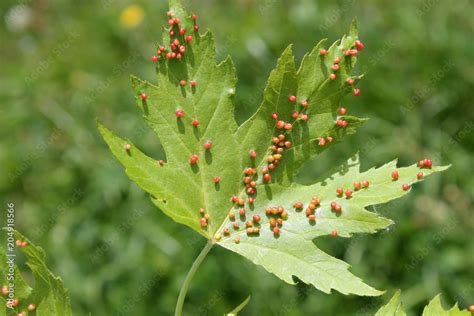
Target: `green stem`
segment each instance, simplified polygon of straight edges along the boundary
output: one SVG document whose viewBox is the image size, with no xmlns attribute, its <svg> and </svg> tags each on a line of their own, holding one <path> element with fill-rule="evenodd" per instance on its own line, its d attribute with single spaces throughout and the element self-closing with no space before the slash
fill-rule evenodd
<svg viewBox="0 0 474 316">
<path fill-rule="evenodd" d="M 182 312 L 185 299 L 188 290 L 192 280 L 197 270 L 211 249 L 214 244 L 212 240 L 209 240 L 206 245 L 202 250 L 199 255 L 195 260 L 188 273 L 181 288 L 176 306 L 175 312 L 175 316 L 182 316 Z"/>
</svg>

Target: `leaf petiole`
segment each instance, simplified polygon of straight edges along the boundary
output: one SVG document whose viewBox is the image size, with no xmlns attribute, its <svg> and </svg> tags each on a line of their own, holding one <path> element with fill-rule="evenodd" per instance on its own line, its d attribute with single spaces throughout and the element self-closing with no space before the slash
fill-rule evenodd
<svg viewBox="0 0 474 316">
<path fill-rule="evenodd" d="M 182 316 L 182 312 L 185 299 L 188 290 L 192 280 L 196 272 L 213 246 L 214 246 L 214 241 L 209 239 L 206 245 L 195 260 L 193 264 L 187 274 L 183 284 L 180 290 L 176 306 L 175 312 L 175 316 Z"/>
</svg>

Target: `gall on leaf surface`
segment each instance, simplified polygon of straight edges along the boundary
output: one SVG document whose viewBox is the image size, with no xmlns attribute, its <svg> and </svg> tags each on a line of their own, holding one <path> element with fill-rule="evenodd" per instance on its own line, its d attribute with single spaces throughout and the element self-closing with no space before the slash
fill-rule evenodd
<svg viewBox="0 0 474 316">
<path fill-rule="evenodd" d="M 430 301 L 428 305 L 424 308 L 422 316 L 471 316 L 470 312 L 466 310 L 460 310 L 456 303 L 451 309 L 445 310 L 441 302 L 440 295 L 438 295 Z M 403 305 L 401 299 L 401 292 L 399 289 L 393 296 L 387 304 L 382 307 L 376 312 L 375 316 L 405 316 L 406 314 L 403 308 Z"/>
<path fill-rule="evenodd" d="M 382 294 L 349 272 L 348 264 L 325 253 L 314 245 L 313 239 L 328 235 L 349 237 L 354 233 L 373 233 L 390 225 L 391 221 L 367 210 L 367 206 L 384 203 L 408 193 L 402 190 L 402 185 L 417 182 L 416 172 L 420 170 L 416 165 L 399 169 L 400 181 L 392 182 L 390 173 L 396 166 L 396 160 L 377 169 L 360 172 L 358 158 L 351 159 L 325 181 L 311 185 L 301 185 L 294 182 L 294 177 L 304 163 L 358 130 L 367 120 L 348 115 L 338 115 L 343 97 L 352 94 L 361 76 L 351 75 L 357 56 L 344 56 L 344 51 L 354 48 L 358 37 L 357 24 L 353 22 L 347 35 L 327 48 L 327 54 L 321 55 L 320 50 L 326 48 L 324 39 L 309 53 L 305 55 L 298 70 L 295 64 L 291 46 L 285 50 L 271 73 L 263 95 L 263 100 L 256 113 L 240 126 L 235 122 L 233 98 L 236 82 L 235 69 L 230 57 L 219 63 L 216 62 L 214 41 L 211 32 L 201 34 L 194 29 L 195 22 L 178 1 L 170 1 L 170 10 L 186 29 L 186 35 L 192 34 L 193 39 L 186 43 L 185 53 L 178 59 L 165 57 L 175 39 L 184 44 L 184 37 L 180 35 L 169 36 L 170 28 L 164 29 L 163 44 L 167 49 L 156 64 L 157 76 L 156 85 L 132 76 L 132 85 L 145 121 L 157 135 L 166 153 L 166 162 L 161 163 L 143 153 L 127 139 L 119 137 L 99 123 L 99 130 L 113 153 L 122 164 L 128 177 L 149 194 L 154 204 L 175 221 L 188 226 L 216 244 L 238 253 L 289 283 L 294 284 L 293 275 L 327 293 L 334 289 L 344 294 L 377 295 Z M 337 187 L 352 188 L 352 182 L 368 180 L 371 186 L 353 192 L 351 198 L 336 197 Z M 308 220 L 305 209 L 316 195 L 321 202 Z M 285 208 L 283 213 L 267 214 L 265 208 Z M 446 167 L 434 167 L 423 171 L 425 177 Z M 302 202 L 304 209 L 293 209 L 294 202 Z M 340 212 L 331 209 L 331 202 L 337 202 Z M 347 127 L 335 124 L 336 120 L 345 120 Z M 252 222 L 253 215 L 259 215 L 261 220 L 257 223 Z M 335 59 L 339 65 L 337 72 L 332 69 Z M 331 73 L 338 73 L 334 80 L 328 79 Z M 200 121 L 198 127 L 192 124 L 196 119 Z M 146 101 L 141 98 L 142 92 L 147 95 Z M 308 120 L 301 119 L 302 114 L 307 115 Z M 350 78 L 355 81 L 350 84 L 346 81 Z M 275 143 L 277 136 L 283 137 Z M 219 176 L 218 184 L 213 180 Z M 187 84 L 181 85 L 183 79 Z"/>
<path fill-rule="evenodd" d="M 34 287 L 32 288 L 25 282 L 20 272 L 19 267 L 15 264 L 15 296 L 19 301 L 19 305 L 13 309 L 14 313 L 12 313 L 12 309 L 6 307 L 6 297 L 0 295 L 0 315 L 16 315 L 21 311 L 26 311 L 31 303 L 35 305 L 34 314 L 40 316 L 72 316 L 71 306 L 68 292 L 64 287 L 63 282 L 60 277 L 55 276 L 46 265 L 45 251 L 40 247 L 36 246 L 24 236 L 17 231 L 14 232 L 15 239 L 26 243 L 26 246 L 17 247 L 26 258 L 26 266 L 30 269 L 34 279 Z M 2 264 L 0 271 L 0 280 L 2 287 L 7 283 L 8 271 L 2 268 L 8 265 Z M 3 263 L 7 262 L 7 255 L 4 248 L 0 246 L 0 259 Z M 20 257 L 16 256 L 16 261 Z"/>
</svg>

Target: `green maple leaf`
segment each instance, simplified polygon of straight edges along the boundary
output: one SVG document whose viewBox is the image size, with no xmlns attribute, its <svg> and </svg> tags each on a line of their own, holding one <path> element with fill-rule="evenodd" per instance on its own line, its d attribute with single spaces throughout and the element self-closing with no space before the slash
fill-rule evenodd
<svg viewBox="0 0 474 316">
<path fill-rule="evenodd" d="M 26 257 L 26 264 L 31 271 L 35 281 L 34 288 L 31 288 L 24 280 L 17 265 L 15 265 L 14 296 L 19 300 L 19 304 L 16 308 L 12 309 L 6 307 L 6 297 L 2 296 L 1 301 L 0 315 L 16 315 L 20 312 L 26 313 L 30 304 L 35 304 L 35 315 L 42 316 L 67 316 L 72 315 L 68 291 L 64 288 L 63 282 L 60 278 L 54 275 L 47 267 L 45 261 L 45 254 L 42 248 L 36 246 L 19 232 L 15 231 L 14 234 L 16 240 L 20 240 L 26 242 L 27 246 L 18 248 Z M 3 287 L 8 283 L 8 271 L 0 269 L 0 281 Z M 0 260 L 7 263 L 7 256 L 3 247 L 0 247 Z"/>
<path fill-rule="evenodd" d="M 166 154 L 166 162 L 160 163 L 143 153 L 127 139 L 120 138 L 99 123 L 99 130 L 115 156 L 123 165 L 128 176 L 144 190 L 149 193 L 154 204 L 174 220 L 190 227 L 212 242 L 240 254 L 293 285 L 293 275 L 329 294 L 333 288 L 344 294 L 377 295 L 383 293 L 367 285 L 348 271 L 349 265 L 323 252 L 314 245 L 313 240 L 318 237 L 337 233 L 340 237 L 349 237 L 354 233 L 374 233 L 392 224 L 390 220 L 366 210 L 367 206 L 388 202 L 409 192 L 402 190 L 402 184 L 410 185 L 418 180 L 416 175 L 420 170 L 416 165 L 398 169 L 399 181 L 392 181 L 391 172 L 397 168 L 395 160 L 379 168 L 361 172 L 357 156 L 351 159 L 323 182 L 310 185 L 302 185 L 294 182 L 294 177 L 304 163 L 358 130 L 366 120 L 348 115 L 337 115 L 342 98 L 351 93 L 361 77 L 350 74 L 356 62 L 356 56 L 344 56 L 343 51 L 353 49 L 358 38 L 357 24 L 353 23 L 348 34 L 328 48 L 326 55 L 320 55 L 320 50 L 326 46 L 323 40 L 304 59 L 297 71 L 290 46 L 284 51 L 270 77 L 263 96 L 263 102 L 255 114 L 240 126 L 236 124 L 232 99 L 235 93 L 236 76 L 231 58 L 216 64 L 214 43 L 211 33 L 200 34 L 193 29 L 194 21 L 184 10 L 178 1 L 170 0 L 170 11 L 181 20 L 180 27 L 186 28 L 186 36 L 192 34 L 193 38 L 186 46 L 186 52 L 180 60 L 164 58 L 164 53 L 157 64 L 157 85 L 132 77 L 132 82 L 138 106 L 142 110 L 145 120 L 159 138 Z M 267 157 L 272 154 L 272 137 L 285 134 L 285 141 L 291 142 L 284 151 L 268 183 L 262 180 L 262 167 L 268 166 Z M 276 235 L 269 225 L 269 219 L 279 215 L 267 215 L 264 210 L 269 207 L 283 207 L 289 216 Z M 292 208 L 295 202 L 302 202 L 306 208 L 314 195 L 322 201 L 315 212 L 316 221 L 309 221 L 304 210 Z M 354 192 L 351 198 L 336 197 L 336 188 L 352 189 L 353 181 L 369 180 L 370 186 Z M 255 195 L 247 195 L 243 180 L 244 168 L 252 168 L 258 172 L 252 176 L 256 182 Z M 247 234 L 245 222 L 252 219 L 253 215 L 260 215 L 261 221 L 253 226 L 260 232 Z M 278 119 L 292 124 L 291 131 L 278 130 L 272 113 L 278 113 Z M 239 217 L 239 207 L 229 199 L 234 195 L 243 199 L 247 215 Z M 434 167 L 422 170 L 425 177 L 447 167 Z M 201 227 L 201 207 L 208 218 L 206 227 Z M 342 212 L 333 212 L 330 202 L 335 202 L 342 207 Z M 166 29 L 163 38 L 167 46 L 173 38 Z M 346 128 L 335 124 L 336 119 L 342 119 L 348 123 Z M 338 71 L 332 69 L 335 58 L 340 58 Z M 200 158 L 196 164 L 189 164 L 193 154 Z M 237 212 L 235 222 L 229 218 L 229 212 Z M 185 112 L 183 117 L 175 116 L 177 110 Z M 290 102 L 289 97 L 295 95 L 298 102 Z M 338 73 L 334 80 L 329 79 L 330 73 Z M 249 203 L 248 196 L 255 197 L 254 204 Z M 293 118 L 293 111 L 299 111 L 298 119 Z M 306 109 L 300 105 L 304 100 L 308 103 Z M 210 142 L 213 148 L 207 149 L 203 146 Z M 254 158 L 249 155 L 252 150 L 258 155 Z M 199 120 L 198 127 L 192 124 L 195 119 Z M 219 177 L 220 183 L 214 183 L 214 177 Z M 352 85 L 346 82 L 350 78 L 355 81 Z M 302 114 L 308 115 L 309 120 L 302 119 Z M 232 228 L 235 223 L 240 224 L 238 229 Z M 178 36 L 182 44 L 184 37 Z"/>
<path fill-rule="evenodd" d="M 441 303 L 440 295 L 435 296 L 424 309 L 422 316 L 469 316 L 472 314 L 466 310 L 460 310 L 456 303 L 450 310 L 445 310 Z M 388 303 L 384 306 L 378 310 L 375 316 L 404 316 L 406 315 L 403 308 L 400 295 L 400 291 L 397 291 Z"/>
</svg>

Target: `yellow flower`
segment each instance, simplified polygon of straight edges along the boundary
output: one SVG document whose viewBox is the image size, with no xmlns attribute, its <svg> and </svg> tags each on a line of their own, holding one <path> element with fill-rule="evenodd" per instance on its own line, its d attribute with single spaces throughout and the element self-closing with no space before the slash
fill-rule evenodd
<svg viewBox="0 0 474 316">
<path fill-rule="evenodd" d="M 137 5 L 130 5 L 124 9 L 121 13 L 120 18 L 120 22 L 124 27 L 129 28 L 133 28 L 140 24 L 142 21 L 144 17 L 144 11 L 141 6 Z"/>
</svg>

